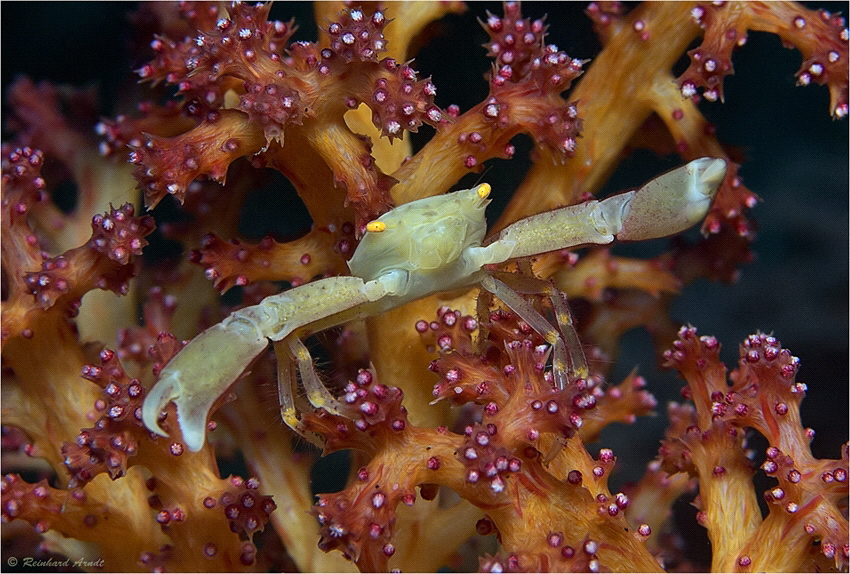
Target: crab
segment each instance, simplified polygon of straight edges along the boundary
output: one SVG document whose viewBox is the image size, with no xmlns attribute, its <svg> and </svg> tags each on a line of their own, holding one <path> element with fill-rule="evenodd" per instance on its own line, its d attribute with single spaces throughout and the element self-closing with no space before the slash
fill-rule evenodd
<svg viewBox="0 0 850 574">
<path fill-rule="evenodd" d="M 431 294 L 476 286 L 492 294 L 544 337 L 552 349 L 553 384 L 560 389 L 587 374 L 587 366 L 567 307 L 559 297 L 552 297 L 558 328 L 552 325 L 510 285 L 510 274 L 491 272 L 492 266 L 515 259 L 587 244 L 607 244 L 615 240 L 636 241 L 676 234 L 703 220 L 726 174 L 726 161 L 705 156 L 657 177 L 638 189 L 535 215 L 517 221 L 486 241 L 485 211 L 492 186 L 483 183 L 471 189 L 425 198 L 396 207 L 366 225 L 364 235 L 348 264 L 352 275 L 323 278 L 266 298 L 259 304 L 237 310 L 193 339 L 161 370 L 160 377 L 145 399 L 141 414 L 148 429 L 162 436 L 169 436 L 158 424 L 163 410 L 173 400 L 183 441 L 191 452 L 203 448 L 210 411 L 246 368 L 272 341 L 278 360 L 278 388 L 282 420 L 298 433 L 299 420 L 295 402 L 293 369 L 295 365 L 310 405 L 339 415 L 344 407 L 321 382 L 302 337 L 354 320 L 370 317 Z"/>
</svg>

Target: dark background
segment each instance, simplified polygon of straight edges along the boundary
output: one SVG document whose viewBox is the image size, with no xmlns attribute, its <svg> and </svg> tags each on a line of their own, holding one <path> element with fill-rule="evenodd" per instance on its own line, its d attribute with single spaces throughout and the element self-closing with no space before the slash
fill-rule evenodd
<svg viewBox="0 0 850 574">
<path fill-rule="evenodd" d="M 724 345 L 722 357 L 730 367 L 736 361 L 738 343 L 756 330 L 771 332 L 803 362 L 798 377 L 810 387 L 803 405 L 803 423 L 818 431 L 812 447 L 817 457 L 838 458 L 840 446 L 848 436 L 848 123 L 830 119 L 826 86 L 795 87 L 794 75 L 801 61 L 799 52 L 783 48 L 777 36 L 750 32 L 748 43 L 734 55 L 735 75 L 725 79 L 725 103 L 701 103 L 702 111 L 716 125 L 720 141 L 743 148 L 748 159 L 740 171 L 746 184 L 764 200 L 752 212 L 760 224 L 754 247 L 756 261 L 742 269 L 741 279 L 733 286 L 702 282 L 689 286 L 674 305 L 674 318 L 697 326 L 702 334 L 714 334 Z M 136 79 L 125 72 L 140 67 L 151 55 L 146 46 L 151 38 L 132 37 L 128 16 L 137 5 L 127 2 L 2 2 L 2 82 L 4 98 L 9 83 L 19 74 L 78 86 L 94 84 L 100 91 L 104 116 L 126 111 L 116 95 Z M 501 15 L 499 3 L 472 3 L 465 15 L 448 17 L 432 28 L 435 36 L 413 63 L 423 76 L 433 75 L 439 105 L 458 104 L 463 111 L 482 100 L 488 89 L 482 77 L 490 65 L 481 46 L 488 38 L 474 18 L 486 18 L 486 9 Z M 601 441 L 615 450 L 629 479 L 637 477 L 642 467 L 627 463 L 652 459 L 665 426 L 664 404 L 678 398 L 681 384 L 673 374 L 656 371 L 649 336 L 637 331 L 627 335 L 616 372 L 621 378 L 638 363 L 660 405 L 658 418 L 641 420 L 626 432 L 616 424 Z M 592 59 L 600 48 L 581 3 L 534 2 L 523 5 L 524 16 L 536 18 L 549 13 L 550 40 L 573 57 Z M 610 191 L 636 185 L 677 164 L 676 158 L 655 158 L 639 152 L 626 159 L 610 185 Z M 300 2 L 280 2 L 273 6 L 272 17 L 287 20 L 294 15 L 300 28 L 293 39 L 313 41 L 317 35 L 310 5 Z M 513 162 L 493 161 L 486 176 L 497 191 L 496 209 L 523 174 L 522 159 Z M 847 13 L 847 3 L 812 3 L 808 6 Z M 529 147 L 527 140 L 518 138 L 518 157 Z M 420 144 L 431 135 L 427 128 L 413 139 Z M 637 248 L 658 252 L 665 244 Z M 287 213 L 292 209 L 287 200 L 279 200 Z M 676 72 L 685 70 L 684 58 Z"/>
</svg>

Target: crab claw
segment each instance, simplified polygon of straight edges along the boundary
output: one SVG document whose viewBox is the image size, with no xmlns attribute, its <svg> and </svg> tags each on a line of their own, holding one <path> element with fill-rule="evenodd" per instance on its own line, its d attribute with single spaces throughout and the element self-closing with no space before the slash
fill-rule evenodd
<svg viewBox="0 0 850 574">
<path fill-rule="evenodd" d="M 163 369 L 159 380 L 148 393 L 142 408 L 142 420 L 148 429 L 162 436 L 169 436 L 160 426 L 158 421 L 160 414 L 172 400 L 176 406 L 178 422 L 185 445 L 192 452 L 200 451 L 204 444 L 208 417 L 211 410 L 215 404 L 257 355 L 267 348 L 268 341 L 250 321 L 226 320 L 209 328 L 188 343 Z"/>
<path fill-rule="evenodd" d="M 625 215 L 620 231 L 616 233 L 616 239 L 621 240 L 633 241 L 663 237 L 681 232 L 698 223 L 704 218 L 726 174 L 726 161 L 719 158 L 704 157 L 692 161 L 685 165 L 670 171 L 652 180 L 634 192 L 624 211 Z"/>
</svg>

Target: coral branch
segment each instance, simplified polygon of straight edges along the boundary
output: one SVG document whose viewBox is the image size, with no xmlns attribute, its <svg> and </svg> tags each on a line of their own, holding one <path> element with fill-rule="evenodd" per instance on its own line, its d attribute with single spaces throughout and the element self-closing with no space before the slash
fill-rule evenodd
<svg viewBox="0 0 850 574">
<path fill-rule="evenodd" d="M 848 114 L 848 34 L 844 17 L 832 14 L 825 10 L 809 10 L 794 2 L 746 2 L 717 4 L 699 3 L 692 11 L 693 18 L 705 31 L 704 40 L 699 47 L 688 52 L 691 59 L 691 67 L 678 79 L 683 95 L 691 98 L 699 88 L 704 88 L 703 95 L 708 100 L 723 100 L 722 78 L 732 73 L 731 54 L 734 48 L 746 43 L 748 30 L 765 31 L 777 34 L 785 42 L 799 49 L 804 60 L 797 74 L 798 85 L 807 85 L 813 82 L 830 87 L 830 112 L 838 119 Z"/>
<path fill-rule="evenodd" d="M 726 382 L 726 369 L 718 359 L 720 346 L 714 337 L 697 337 L 694 328 L 683 328 L 674 346 L 665 356 L 688 382 L 688 396 L 693 399 L 696 409 L 671 406 L 673 424 L 661 449 L 662 458 L 668 466 L 687 471 L 700 478 L 700 521 L 708 529 L 714 552 L 713 568 L 719 570 L 737 569 L 754 570 L 789 567 L 804 569 L 808 563 L 810 546 L 816 541 L 825 557 L 834 561 L 835 568 L 846 569 L 848 561 L 848 523 L 837 505 L 847 493 L 847 444 L 843 447 L 841 460 L 816 460 L 808 447 L 813 434 L 800 424 L 799 407 L 807 386 L 794 381 L 799 361 L 774 338 L 760 333 L 748 337 L 741 346 L 739 367 L 729 375 L 731 385 Z M 771 504 L 769 516 L 762 522 L 750 481 L 754 470 L 745 454 L 743 430 L 755 428 L 768 440 L 767 459 L 761 468 L 779 481 L 779 485 L 766 491 L 763 496 Z M 772 536 L 782 539 L 781 550 L 763 542 Z"/>
<path fill-rule="evenodd" d="M 4 4 L 3 48 L 10 53 L 0 194 L 3 474 L 0 491 L 5 561 L 26 568 L 47 556 L 47 567 L 112 571 L 659 571 L 848 571 L 848 448 L 845 427 L 824 416 L 844 405 L 836 398 L 820 412 L 804 396 L 840 397 L 823 380 L 845 383 L 846 266 L 845 124 L 761 92 L 787 89 L 799 98 L 829 97 L 832 118 L 848 116 L 848 35 L 844 16 L 790 2 L 592 2 L 586 7 L 505 1 L 501 11 L 471 2 L 192 3 L 79 4 L 70 18 L 52 4 Z M 523 217 L 593 200 L 702 156 L 725 159 L 726 177 L 698 233 L 640 246 L 580 246 L 481 266 L 478 255 L 514 248 L 492 238 Z M 477 189 L 481 218 L 456 273 L 423 272 L 440 253 L 368 253 L 369 240 L 390 220 L 395 234 L 417 244 L 404 204 L 464 187 Z M 827 86 L 798 91 L 749 76 L 742 47 L 751 31 L 771 34 L 802 54 L 796 83 Z M 663 432 L 643 418 L 670 398 L 649 357 L 634 369 L 630 330 L 649 333 L 658 359 L 684 376 L 683 404 L 670 404 L 655 421 L 669 424 L 655 461 L 639 457 Z M 788 342 L 807 330 L 819 343 L 794 342 L 810 369 L 766 333 L 747 336 L 730 373 L 721 361 L 722 320 L 739 330 L 776 329 Z M 743 276 L 760 291 L 745 303 L 721 294 L 750 268 L 805 278 L 805 294 L 786 300 L 790 283 Z M 763 123 L 782 118 L 782 129 L 729 135 L 742 110 L 755 110 Z M 190 451 L 179 429 L 201 396 L 205 414 Z M 610 210 L 591 225 L 601 234 L 632 209 L 623 195 L 620 213 Z M 424 218 L 469 225 L 438 203 Z M 678 326 L 698 313 L 718 338 Z M 497 296 L 477 288 L 479 277 L 500 278 L 506 287 Z M 452 251 L 449 225 L 424 239 Z M 143 403 L 165 389 L 179 394 L 144 412 Z M 743 97 L 724 80 L 754 84 Z M 103 25 L 120 11 L 120 29 Z M 98 44 L 114 37 L 128 50 Z M 681 510 L 692 500 L 697 520 Z M 90 87 L 53 84 L 50 77 Z"/>
</svg>

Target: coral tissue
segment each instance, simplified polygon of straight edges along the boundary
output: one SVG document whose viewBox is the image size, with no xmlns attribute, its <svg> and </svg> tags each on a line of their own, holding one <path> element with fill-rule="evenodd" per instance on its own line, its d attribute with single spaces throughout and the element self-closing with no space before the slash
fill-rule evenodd
<svg viewBox="0 0 850 574">
<path fill-rule="evenodd" d="M 756 225 L 749 211 L 759 200 L 739 176 L 742 153 L 722 145 L 700 106 L 734 106 L 722 89 L 749 31 L 773 33 L 802 54 L 798 85 L 825 84 L 836 121 L 848 115 L 848 34 L 844 17 L 791 2 L 650 2 L 628 9 L 617 2 L 592 2 L 585 13 L 602 46 L 592 61 L 574 58 L 546 39 L 550 25 L 534 5 L 511 2 L 481 18 L 483 50 L 451 57 L 489 60 L 483 99 L 466 109 L 437 99 L 438 83 L 420 73 L 413 56 L 445 20 L 469 8 L 458 2 L 316 4 L 317 41 L 295 41 L 296 22 L 272 20 L 270 4 L 183 2 L 141 4 L 131 13 L 142 62 L 120 96 L 120 114 L 97 120 L 94 92 L 19 77 L 6 92 L 8 141 L 2 146 L 2 506 L 4 559 L 70 560 L 82 569 L 114 571 L 435 571 L 440 568 L 491 571 L 848 571 L 848 446 L 829 459 L 814 458 L 799 407 L 806 393 L 829 392 L 816 381 L 796 380 L 800 360 L 769 334 L 755 333 L 741 343 L 736 367 L 726 370 L 717 340 L 671 319 L 670 305 L 678 291 L 696 280 L 734 281 L 749 261 Z M 560 390 L 553 382 L 550 342 L 493 298 L 474 290 L 429 297 L 310 339 L 326 351 L 318 368 L 344 408 L 338 413 L 302 408 L 300 437 L 282 423 L 277 404 L 278 363 L 273 352 L 261 355 L 214 406 L 206 446 L 192 453 L 181 440 L 173 405 L 157 421 L 171 438 L 153 434 L 141 421 L 141 405 L 165 364 L 192 338 L 233 310 L 318 278 L 343 275 L 367 223 L 399 204 L 448 191 L 493 163 L 527 155 L 526 172 L 492 229 L 492 234 L 522 217 L 585 201 L 601 190 L 623 158 L 639 147 L 669 158 L 671 167 L 702 156 L 723 157 L 730 169 L 699 236 L 651 259 L 629 258 L 607 248 L 574 249 L 505 264 L 492 272 L 515 275 L 528 304 L 552 320 L 569 303 L 578 336 L 565 340 L 571 353 L 587 355 L 590 372 Z M 662 362 L 684 378 L 683 403 L 658 407 L 652 382 L 634 371 L 620 382 L 609 379 L 624 333 L 637 326 L 650 331 Z M 596 444 L 604 428 L 621 433 L 640 417 L 665 408 L 670 421 L 657 454 L 637 483 L 619 487 L 616 452 Z M 305 233 L 251 238 L 240 219 L 253 191 L 288 180 L 313 222 Z M 695 525 L 710 541 L 710 559 L 689 554 L 680 517 L 671 520 L 678 499 L 694 503 Z M 76 183 L 74 206 L 59 209 L 62 181 Z M 691 63 L 678 79 L 670 71 L 685 54 Z"/>
</svg>

